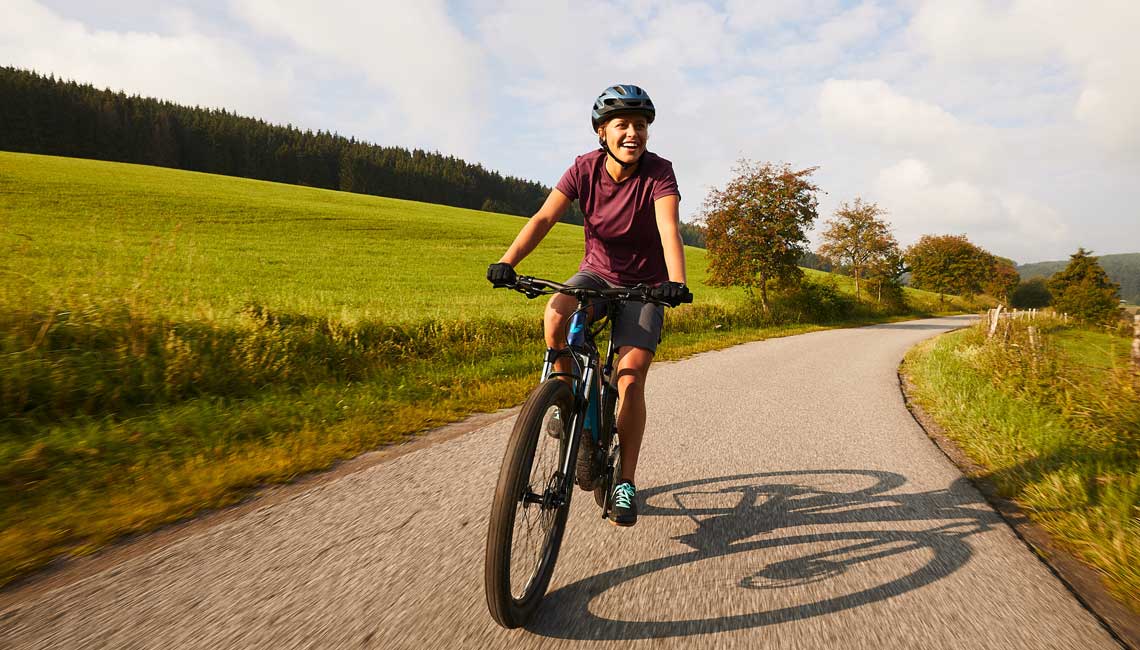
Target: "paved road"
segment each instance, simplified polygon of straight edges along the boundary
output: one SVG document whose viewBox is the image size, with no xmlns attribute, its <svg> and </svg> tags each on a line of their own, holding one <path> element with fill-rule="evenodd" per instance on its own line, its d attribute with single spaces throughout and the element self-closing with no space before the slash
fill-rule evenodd
<svg viewBox="0 0 1140 650">
<path fill-rule="evenodd" d="M 591 497 L 579 492 L 548 601 L 530 630 L 505 631 L 495 626 L 486 611 L 481 585 L 485 523 L 510 419 L 360 471 L 193 535 L 65 587 L 38 596 L 0 613 L 0 646 L 7 648 L 558 648 L 562 647 L 773 648 L 1115 648 L 1113 640 L 1015 536 L 923 434 L 903 406 L 894 372 L 904 352 L 919 340 L 962 324 L 962 319 L 938 319 L 812 334 L 749 344 L 654 368 L 648 389 L 651 411 L 639 482 L 645 503 L 639 525 L 621 530 L 600 520 Z"/>
</svg>

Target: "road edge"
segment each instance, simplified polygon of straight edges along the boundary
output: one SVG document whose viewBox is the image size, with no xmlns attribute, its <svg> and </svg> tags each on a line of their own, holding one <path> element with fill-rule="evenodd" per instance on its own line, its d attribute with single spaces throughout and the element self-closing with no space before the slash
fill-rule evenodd
<svg viewBox="0 0 1140 650">
<path fill-rule="evenodd" d="M 913 384 L 903 371 L 904 360 L 897 369 L 900 392 L 907 409 L 930 440 L 981 494 L 1026 546 L 1120 645 L 1129 650 L 1140 650 L 1140 619 L 1115 599 L 1103 585 L 1096 571 L 1056 544 L 1045 529 L 1031 520 L 1015 502 L 998 494 L 996 486 L 983 476 L 987 470 L 969 458 L 957 443 L 947 436 L 945 430 L 912 398 Z"/>
</svg>

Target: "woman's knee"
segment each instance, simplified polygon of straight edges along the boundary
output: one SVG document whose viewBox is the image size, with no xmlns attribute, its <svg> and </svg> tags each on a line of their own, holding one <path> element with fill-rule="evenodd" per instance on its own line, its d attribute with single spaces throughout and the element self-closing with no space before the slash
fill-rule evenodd
<svg viewBox="0 0 1140 650">
<path fill-rule="evenodd" d="M 648 370 L 653 358 L 653 353 L 647 350 L 630 346 L 619 349 L 619 357 L 617 377 L 619 390 L 625 391 L 630 389 L 642 390 L 646 381 Z"/>
<path fill-rule="evenodd" d="M 564 346 L 567 323 L 577 304 L 574 298 L 561 294 L 554 294 L 548 302 L 544 315 L 544 331 L 547 344 L 554 347 Z"/>
</svg>

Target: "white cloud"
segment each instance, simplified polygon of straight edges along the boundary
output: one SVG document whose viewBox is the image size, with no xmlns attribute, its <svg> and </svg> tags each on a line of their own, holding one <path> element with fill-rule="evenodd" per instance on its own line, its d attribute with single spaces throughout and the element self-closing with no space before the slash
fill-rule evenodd
<svg viewBox="0 0 1140 650">
<path fill-rule="evenodd" d="M 834 130 L 892 145 L 927 146 L 960 137 L 966 129 L 953 115 L 937 106 L 896 93 L 884 80 L 843 80 L 829 79 L 823 83 L 819 96 L 819 108 L 824 124 Z"/>
<path fill-rule="evenodd" d="M 645 38 L 636 40 L 628 47 L 623 48 L 618 57 L 627 66 L 650 69 L 659 65 L 672 68 L 685 67 L 689 68 L 725 64 L 732 56 L 736 49 L 726 29 L 727 17 L 704 3 L 688 2 L 664 7 L 649 21 L 644 30 Z"/>
<path fill-rule="evenodd" d="M 151 32 L 98 30 L 64 17 L 32 0 L 6 0 L 4 21 L 0 21 L 0 62 L 128 92 L 154 96 L 187 104 L 229 108 L 272 119 L 289 120 L 295 115 L 281 108 L 294 89 L 291 70 L 283 67 L 265 65 L 240 44 L 191 31 L 192 23 L 184 12 L 170 13 L 170 21 L 178 24 L 177 34 L 162 34 Z"/>
<path fill-rule="evenodd" d="M 1068 235 L 1068 230 L 1054 209 L 1040 201 L 1020 193 L 962 178 L 940 180 L 930 166 L 922 160 L 908 158 L 880 170 L 874 184 L 874 198 L 889 211 L 901 243 L 913 242 L 923 234 L 966 234 L 975 242 L 998 254 L 1011 256 L 1022 261 L 1040 259 L 1041 251 L 1053 248 Z"/>
<path fill-rule="evenodd" d="M 442 0 L 428 0 L 397 4 L 363 4 L 341 0 L 328 0 L 318 4 L 285 0 L 232 0 L 234 12 L 263 33 L 284 38 L 311 53 L 330 58 L 367 79 L 370 84 L 382 90 L 392 99 L 385 132 L 394 139 L 469 157 L 474 152 L 487 114 L 484 102 L 488 85 L 481 49 L 455 26 Z"/>
<path fill-rule="evenodd" d="M 1054 53 L 1045 28 L 1048 22 L 1041 11 L 1024 2 L 1005 3 L 1006 9 L 988 0 L 957 0 L 953 2 L 923 1 L 909 28 L 919 45 L 939 58 L 963 62 L 1007 61 L 1034 62 Z"/>
<path fill-rule="evenodd" d="M 838 0 L 767 0 L 761 3 L 754 0 L 727 0 L 726 9 L 730 22 L 734 29 L 744 31 L 775 27 L 785 23 L 820 20 L 833 13 L 839 4 Z"/>
<path fill-rule="evenodd" d="M 767 70 L 782 72 L 793 70 L 807 71 L 832 67 L 850 58 L 850 52 L 875 39 L 887 17 L 886 13 L 876 2 L 864 2 L 849 9 L 833 14 L 824 14 L 806 23 L 793 23 L 749 39 L 747 44 L 750 65 Z M 810 16 L 813 12 L 811 8 L 805 7 L 799 11 Z M 764 8 L 764 3 L 755 3 Z"/>
<path fill-rule="evenodd" d="M 1050 65 L 1062 64 L 1080 79 L 1080 91 L 1072 100 L 1072 113 L 1109 153 L 1140 159 L 1140 38 L 1140 4 L 1132 0 L 1097 0 L 1079 3 L 1060 3 L 1043 0 L 1016 0 L 1010 2 L 987 0 L 961 0 L 954 2 L 925 0 L 917 12 L 909 30 L 917 46 L 940 61 L 983 69 L 1019 65 L 1027 78 L 1033 78 Z"/>
</svg>

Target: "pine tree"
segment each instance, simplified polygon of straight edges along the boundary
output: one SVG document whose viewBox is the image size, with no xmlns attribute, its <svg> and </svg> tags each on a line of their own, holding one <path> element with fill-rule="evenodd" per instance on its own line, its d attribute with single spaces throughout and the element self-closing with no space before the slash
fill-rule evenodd
<svg viewBox="0 0 1140 650">
<path fill-rule="evenodd" d="M 1096 258 L 1082 247 L 1070 257 L 1068 266 L 1051 277 L 1048 282 L 1048 288 L 1053 297 L 1053 305 L 1055 310 L 1069 314 L 1082 321 L 1093 323 L 1109 323 L 1117 318 L 1119 310 L 1119 285 L 1110 280 Z"/>
<path fill-rule="evenodd" d="M 223 110 L 182 106 L 169 102 L 117 92 L 0 65 L 0 150 L 89 158 L 154 165 L 445 204 L 477 209 L 490 199 L 502 212 L 526 216 L 536 213 L 551 190 L 533 181 L 501 175 L 476 164 L 434 152 L 373 145 L 326 131 L 303 131 L 290 125 L 278 126 Z M 583 215 L 575 205 L 562 220 L 581 225 Z"/>
</svg>

